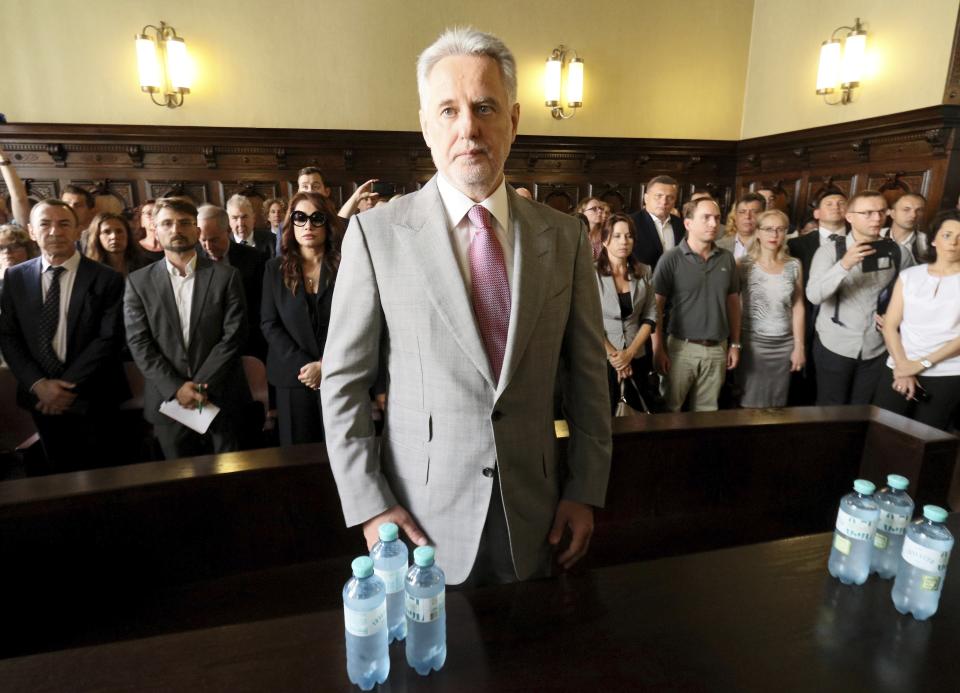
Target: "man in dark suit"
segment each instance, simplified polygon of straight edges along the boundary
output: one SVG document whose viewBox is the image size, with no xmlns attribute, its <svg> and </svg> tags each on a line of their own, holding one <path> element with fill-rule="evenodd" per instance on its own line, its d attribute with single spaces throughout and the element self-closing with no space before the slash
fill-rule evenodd
<svg viewBox="0 0 960 693">
<path fill-rule="evenodd" d="M 18 404 L 32 413 L 46 457 L 47 468 L 27 470 L 32 474 L 69 471 L 116 462 L 116 436 L 110 432 L 120 402 L 130 395 L 119 358 L 123 343 L 121 315 L 123 280 L 120 274 L 79 254 L 75 246 L 80 233 L 76 214 L 66 202 L 47 199 L 33 207 L 27 229 L 40 248 L 42 256 L 7 269 L 0 311 L 0 348 L 18 382 Z"/>
<path fill-rule="evenodd" d="M 812 260 L 817 250 L 823 245 L 830 244 L 833 236 L 845 236 L 847 228 L 845 218 L 847 197 L 843 192 L 836 188 L 828 188 L 818 196 L 813 205 L 813 216 L 818 222 L 818 228 L 811 232 L 788 240 L 788 251 L 801 262 L 805 310 L 805 352 L 808 357 L 803 371 L 792 375 L 788 405 L 801 406 L 813 405 L 816 399 L 816 385 L 815 364 L 813 358 L 813 344 L 817 311 L 806 295 L 806 290 L 809 280 Z"/>
<path fill-rule="evenodd" d="M 144 397 L 144 416 L 151 423 L 167 459 L 206 453 L 207 435 L 215 453 L 236 450 L 239 446 L 238 424 L 250 396 L 240 357 L 240 350 L 246 335 L 245 303 L 240 275 L 235 269 L 197 256 L 196 247 L 198 236 L 196 207 L 186 198 L 167 198 L 157 201 L 154 211 L 158 239 L 164 249 L 164 259 L 129 275 L 124 301 L 124 317 L 129 348 L 146 381 Z M 212 401 L 220 410 L 204 437 L 160 412 L 160 404 L 175 399 L 185 409 L 194 409 Z"/>
<path fill-rule="evenodd" d="M 241 354 L 254 356 L 264 362 L 266 358 L 266 344 L 260 328 L 260 308 L 266 257 L 252 248 L 238 244 L 231 239 L 229 219 L 224 209 L 213 205 L 203 205 L 198 210 L 199 241 L 201 248 L 201 257 L 233 267 L 239 272 L 243 284 L 247 310 L 248 337 L 242 349 Z"/>
<path fill-rule="evenodd" d="M 677 200 L 679 184 L 674 178 L 664 175 L 653 177 L 648 183 L 644 193 L 644 209 L 631 215 L 637 230 L 637 237 L 634 243 L 633 255 L 640 262 L 649 266 L 653 272 L 663 253 L 677 246 L 683 238 L 685 233 L 683 221 L 671 212 Z"/>
<path fill-rule="evenodd" d="M 266 260 L 275 255 L 276 241 L 274 234 L 267 229 L 255 229 L 256 215 L 252 204 L 248 198 L 239 194 L 235 194 L 225 203 L 234 242 L 240 245 L 250 247 L 263 255 Z"/>
</svg>

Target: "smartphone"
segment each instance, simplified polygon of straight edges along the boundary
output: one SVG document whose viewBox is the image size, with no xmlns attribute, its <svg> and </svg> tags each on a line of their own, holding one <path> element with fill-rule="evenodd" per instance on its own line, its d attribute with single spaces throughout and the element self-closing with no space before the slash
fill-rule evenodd
<svg viewBox="0 0 960 693">
<path fill-rule="evenodd" d="M 881 239 L 864 244 L 877 251 L 862 258 L 861 267 L 863 272 L 874 272 L 895 267 L 894 258 L 894 253 L 899 251 L 898 245 L 894 242 L 887 239 Z"/>
<path fill-rule="evenodd" d="M 915 388 L 914 396 L 911 398 L 915 401 L 926 402 L 930 401 L 931 397 L 929 393 L 921 386 L 918 383 Z"/>
</svg>

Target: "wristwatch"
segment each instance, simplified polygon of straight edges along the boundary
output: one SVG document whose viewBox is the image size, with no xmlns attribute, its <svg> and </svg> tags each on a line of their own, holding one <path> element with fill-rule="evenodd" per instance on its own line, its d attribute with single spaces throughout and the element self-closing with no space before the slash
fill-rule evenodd
<svg viewBox="0 0 960 693">
<path fill-rule="evenodd" d="M 925 358 L 920 360 L 920 364 L 922 365 L 924 370 L 925 370 L 929 369 L 933 367 L 933 364 L 929 359 Z"/>
<path fill-rule="evenodd" d="M 728 348 L 734 349 L 738 349 L 738 350 L 742 349 L 742 344 L 738 342 L 730 342 Z"/>
</svg>

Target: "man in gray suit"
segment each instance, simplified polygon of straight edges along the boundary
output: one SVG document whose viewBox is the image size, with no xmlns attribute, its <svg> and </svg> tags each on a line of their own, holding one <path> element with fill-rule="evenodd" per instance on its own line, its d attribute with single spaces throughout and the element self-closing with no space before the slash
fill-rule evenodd
<svg viewBox="0 0 960 693">
<path fill-rule="evenodd" d="M 393 520 L 417 544 L 433 543 L 449 584 L 503 582 L 549 574 L 552 551 L 568 535 L 569 545 L 556 558 L 566 568 L 585 554 L 593 529 L 593 509 L 603 505 L 609 473 L 611 442 L 601 315 L 589 241 L 578 221 L 517 195 L 505 183 L 503 168 L 517 131 L 516 68 L 512 54 L 497 38 L 469 29 L 448 30 L 420 56 L 417 69 L 422 131 L 439 173 L 418 192 L 352 218 L 345 237 L 323 363 L 322 399 L 329 455 L 348 526 L 362 524 L 368 545 L 374 543 L 380 523 Z M 570 436 L 566 465 L 560 467 L 555 448 L 552 409 L 558 371 L 561 377 Z M 384 367 L 388 390 L 383 438 L 376 438 L 370 415 L 370 390 Z"/>
<path fill-rule="evenodd" d="M 243 284 L 235 268 L 197 256 L 197 208 L 186 198 L 165 198 L 157 201 L 154 212 L 157 237 L 164 249 L 165 258 L 131 274 L 128 278 L 124 301 L 124 318 L 129 348 L 138 367 L 145 377 L 144 416 L 153 426 L 165 457 L 169 459 L 202 454 L 208 450 L 204 437 L 159 412 L 160 404 L 175 398 L 184 408 L 193 409 L 212 402 L 221 409 L 207 431 L 214 453 L 238 450 L 238 424 L 250 395 L 240 356 L 247 330 Z"/>
</svg>

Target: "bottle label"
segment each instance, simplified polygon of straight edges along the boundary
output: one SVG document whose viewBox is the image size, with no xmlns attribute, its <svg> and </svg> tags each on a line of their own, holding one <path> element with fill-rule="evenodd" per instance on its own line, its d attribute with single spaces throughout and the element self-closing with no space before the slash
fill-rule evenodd
<svg viewBox="0 0 960 693">
<path fill-rule="evenodd" d="M 942 582 L 942 578 L 938 576 L 926 575 L 921 578 L 920 585 L 921 590 L 938 592 Z"/>
<path fill-rule="evenodd" d="M 834 534 L 834 546 L 838 552 L 844 555 L 849 555 L 851 547 L 851 541 L 845 537 L 839 534 Z"/>
<path fill-rule="evenodd" d="M 372 610 L 366 611 L 353 610 L 344 604 L 344 619 L 346 631 L 352 635 L 360 637 L 375 635 L 386 627 L 387 623 L 386 610 L 385 600 Z"/>
<path fill-rule="evenodd" d="M 941 577 L 945 576 L 951 551 L 941 551 L 923 546 L 915 541 L 908 535 L 905 539 L 901 555 L 904 560 L 911 565 L 925 572 Z"/>
<path fill-rule="evenodd" d="M 862 541 L 871 541 L 875 530 L 875 522 L 863 520 L 852 515 L 839 508 L 836 524 L 836 530 L 850 539 Z"/>
<path fill-rule="evenodd" d="M 402 567 L 395 570 L 382 570 L 375 568 L 374 571 L 375 575 L 381 579 L 384 583 L 388 594 L 394 594 L 403 590 L 405 585 L 406 567 Z"/>
<path fill-rule="evenodd" d="M 887 549 L 889 542 L 888 536 L 878 530 L 874 536 L 873 544 L 875 548 L 882 551 Z"/>
<path fill-rule="evenodd" d="M 444 613 L 445 605 L 445 590 L 434 597 L 428 597 L 418 598 L 406 593 L 405 605 L 406 617 L 413 622 L 423 623 L 435 621 Z"/>
<path fill-rule="evenodd" d="M 905 533 L 909 518 L 907 516 L 895 514 L 888 511 L 881 510 L 879 522 L 877 529 L 884 532 L 889 535 L 901 535 Z"/>
</svg>

